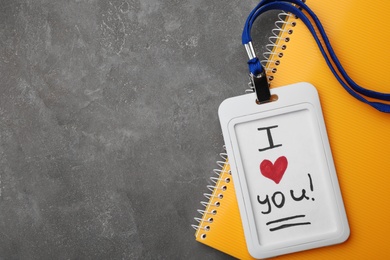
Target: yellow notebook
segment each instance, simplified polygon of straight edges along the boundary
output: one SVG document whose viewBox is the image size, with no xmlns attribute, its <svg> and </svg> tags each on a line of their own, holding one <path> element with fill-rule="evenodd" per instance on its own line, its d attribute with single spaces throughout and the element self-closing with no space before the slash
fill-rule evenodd
<svg viewBox="0 0 390 260">
<path fill-rule="evenodd" d="M 306 251 L 278 257 L 280 259 L 390 259 L 389 237 L 390 231 L 390 115 L 379 112 L 349 95 L 337 81 L 327 66 L 312 36 L 304 24 L 293 16 L 289 16 L 280 34 L 266 67 L 268 76 L 272 78 L 271 87 L 277 87 L 299 82 L 309 82 L 317 88 L 320 97 L 331 147 L 351 231 L 350 239 L 343 244 Z M 343 66 L 351 78 L 363 87 L 382 92 L 390 92 L 390 63 L 390 52 L 387 46 L 390 39 L 390 28 L 387 24 L 388 18 L 385 12 L 390 9 L 390 1 L 369 2 L 361 0 L 328 1 L 308 0 L 306 2 L 317 15 L 324 26 L 330 41 Z M 252 259 L 247 251 L 232 182 L 229 182 L 212 223 L 208 223 L 209 228 L 204 230 L 205 222 L 201 220 L 199 229 L 196 233 L 196 240 L 240 259 Z M 214 209 L 216 205 L 207 205 L 206 211 Z M 226 174 L 229 166 L 225 164 L 222 177 Z M 203 220 L 209 216 L 207 212 Z M 287 33 L 292 28 L 292 34 Z M 291 25 L 296 21 L 296 26 Z M 202 238 L 202 233 L 207 236 Z"/>
</svg>

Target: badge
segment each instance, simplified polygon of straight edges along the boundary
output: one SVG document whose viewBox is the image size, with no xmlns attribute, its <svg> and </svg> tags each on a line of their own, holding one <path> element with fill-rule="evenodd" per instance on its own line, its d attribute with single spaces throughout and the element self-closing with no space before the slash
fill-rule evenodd
<svg viewBox="0 0 390 260">
<path fill-rule="evenodd" d="M 256 258 L 265 258 L 344 242 L 349 237 L 349 228 L 330 148 L 318 95 L 315 87 L 308 83 L 299 83 L 271 89 L 271 102 L 259 104 L 255 93 L 226 99 L 219 107 L 219 116 L 234 183 L 247 245 L 250 254 Z"/>
</svg>

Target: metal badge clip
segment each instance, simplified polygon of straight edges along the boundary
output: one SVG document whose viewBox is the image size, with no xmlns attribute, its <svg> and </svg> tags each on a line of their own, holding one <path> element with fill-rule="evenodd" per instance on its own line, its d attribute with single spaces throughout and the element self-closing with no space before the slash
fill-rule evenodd
<svg viewBox="0 0 390 260">
<path fill-rule="evenodd" d="M 250 76 L 250 80 L 249 84 L 256 94 L 258 103 L 262 103 L 270 101 L 271 97 L 269 86 L 266 74 L 264 69 L 257 58 L 251 41 L 246 44 L 244 44 L 244 46 L 248 55 L 249 59 L 248 63 L 254 61 L 251 65 L 255 65 L 256 69 L 254 70 L 250 69 L 251 72 L 249 76 Z M 261 73 L 259 73 L 255 75 L 254 76 L 253 71 L 258 71 Z"/>
<path fill-rule="evenodd" d="M 249 83 L 256 94 L 257 98 L 258 103 L 264 103 L 270 101 L 271 97 L 270 88 L 269 90 L 269 85 L 266 74 L 265 74 L 264 70 L 258 75 L 256 75 L 250 74 L 250 83 Z"/>
</svg>

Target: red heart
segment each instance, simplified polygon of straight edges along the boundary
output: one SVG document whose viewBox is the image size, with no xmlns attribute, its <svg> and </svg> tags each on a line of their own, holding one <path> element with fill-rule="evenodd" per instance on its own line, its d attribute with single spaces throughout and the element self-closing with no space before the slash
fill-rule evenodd
<svg viewBox="0 0 390 260">
<path fill-rule="evenodd" d="M 267 160 L 263 160 L 260 165 L 260 170 L 263 176 L 272 180 L 277 184 L 280 182 L 287 168 L 288 162 L 286 157 L 285 156 L 281 156 L 276 160 L 274 164 L 271 161 Z"/>
</svg>

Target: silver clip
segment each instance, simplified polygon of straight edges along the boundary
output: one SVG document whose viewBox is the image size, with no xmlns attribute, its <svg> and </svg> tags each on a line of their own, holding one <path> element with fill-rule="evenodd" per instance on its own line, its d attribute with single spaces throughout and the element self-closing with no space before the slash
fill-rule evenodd
<svg viewBox="0 0 390 260">
<path fill-rule="evenodd" d="M 246 44 L 244 44 L 244 46 L 248 55 L 249 59 L 249 60 L 253 60 L 251 59 L 256 58 L 256 55 L 251 41 Z"/>
</svg>

